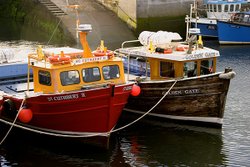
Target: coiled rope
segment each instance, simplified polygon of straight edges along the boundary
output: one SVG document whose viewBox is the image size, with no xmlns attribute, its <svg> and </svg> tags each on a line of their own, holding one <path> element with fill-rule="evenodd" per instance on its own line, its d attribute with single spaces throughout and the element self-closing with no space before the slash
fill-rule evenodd
<svg viewBox="0 0 250 167">
<path fill-rule="evenodd" d="M 39 130 L 32 128 L 27 127 L 20 125 L 15 124 L 16 120 L 21 109 L 21 107 L 20 108 L 18 113 L 13 123 L 11 123 L 7 121 L 0 119 L 0 121 L 5 123 L 11 125 L 11 127 L 5 136 L 2 140 L 0 144 L 1 145 L 5 139 L 7 137 L 13 126 L 26 130 L 37 133 L 42 134 L 59 137 L 79 138 L 88 137 L 102 136 L 106 136 L 110 135 L 110 134 L 124 129 L 132 125 L 140 120 L 148 114 L 164 99 L 169 93 L 177 82 L 179 80 L 175 80 L 175 81 L 171 87 L 168 90 L 154 106 L 148 110 L 148 111 L 138 118 L 130 123 L 117 129 L 112 130 L 108 132 L 102 133 L 81 134 L 63 134 L 56 132 L 49 132 L 41 130 Z M 25 99 L 24 99 L 21 106 L 23 105 Z"/>
</svg>

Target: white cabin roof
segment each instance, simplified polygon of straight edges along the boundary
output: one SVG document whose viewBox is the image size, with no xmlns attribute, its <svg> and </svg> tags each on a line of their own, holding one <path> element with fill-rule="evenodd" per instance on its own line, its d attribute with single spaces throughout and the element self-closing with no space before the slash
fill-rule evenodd
<svg viewBox="0 0 250 167">
<path fill-rule="evenodd" d="M 129 56 L 135 56 L 148 58 L 152 58 L 168 60 L 177 61 L 185 61 L 203 59 L 215 57 L 219 57 L 220 55 L 219 51 L 209 48 L 205 47 L 201 49 L 200 48 L 195 50 L 193 50 L 191 54 L 187 54 L 186 51 L 174 51 L 171 53 L 166 54 L 162 53 L 154 52 L 151 53 L 148 49 L 148 48 L 143 46 L 141 47 L 137 47 L 121 48 L 117 51 L 120 53 L 125 54 Z"/>
</svg>

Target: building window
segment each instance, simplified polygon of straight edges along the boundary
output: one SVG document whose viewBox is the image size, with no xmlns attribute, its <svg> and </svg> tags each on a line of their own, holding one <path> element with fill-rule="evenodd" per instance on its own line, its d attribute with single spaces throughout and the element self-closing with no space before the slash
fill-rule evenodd
<svg viewBox="0 0 250 167">
<path fill-rule="evenodd" d="M 111 65 L 109 66 L 105 66 L 102 68 L 104 79 L 106 80 L 119 78 L 120 77 L 119 66 L 117 65 Z"/>
<path fill-rule="evenodd" d="M 213 68 L 213 59 L 208 59 L 210 60 L 203 60 L 201 61 L 200 74 L 202 75 L 211 74 L 209 73 L 214 73 Z"/>
<path fill-rule="evenodd" d="M 174 77 L 175 72 L 174 69 L 174 64 L 169 62 L 162 62 L 164 61 L 160 62 L 160 76 L 163 77 Z"/>
<path fill-rule="evenodd" d="M 75 70 L 71 70 L 73 71 L 65 71 L 60 73 L 60 76 L 61 84 L 64 86 L 76 84 L 79 84 L 80 82 L 79 72 Z"/>
<path fill-rule="evenodd" d="M 38 75 L 39 83 L 42 85 L 51 86 L 51 77 L 50 72 L 41 70 L 38 71 Z"/>
<path fill-rule="evenodd" d="M 98 67 L 93 67 L 95 68 L 86 68 L 82 70 L 83 80 L 85 82 L 92 82 L 101 80 L 101 78 L 100 71 Z"/>
<path fill-rule="evenodd" d="M 197 62 L 195 61 L 191 62 L 187 62 L 183 64 L 185 65 L 182 67 L 184 67 L 183 71 L 184 77 L 190 77 L 197 76 Z"/>
</svg>

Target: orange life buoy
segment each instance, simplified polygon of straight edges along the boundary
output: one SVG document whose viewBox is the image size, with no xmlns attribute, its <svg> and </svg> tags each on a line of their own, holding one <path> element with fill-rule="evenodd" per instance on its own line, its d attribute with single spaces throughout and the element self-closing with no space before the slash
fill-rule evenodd
<svg viewBox="0 0 250 167">
<path fill-rule="evenodd" d="M 109 58 L 113 56 L 114 53 L 112 52 L 114 51 L 108 50 L 106 52 L 101 50 L 96 50 L 92 52 L 94 56 L 98 56 L 96 57 L 103 56 L 108 56 Z"/>
<path fill-rule="evenodd" d="M 50 63 L 53 64 L 65 64 L 70 63 L 71 57 L 69 56 L 51 56 L 48 58 Z"/>
</svg>

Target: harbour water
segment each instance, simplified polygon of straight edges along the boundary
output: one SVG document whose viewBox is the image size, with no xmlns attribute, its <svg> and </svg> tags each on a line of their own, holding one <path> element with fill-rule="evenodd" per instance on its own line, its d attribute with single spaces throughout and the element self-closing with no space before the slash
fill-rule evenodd
<svg viewBox="0 0 250 167">
<path fill-rule="evenodd" d="M 250 45 L 236 46 L 219 46 L 217 41 L 212 40 L 204 41 L 205 45 L 220 50 L 221 56 L 217 64 L 218 71 L 220 71 L 227 67 L 231 67 L 237 74 L 235 78 L 231 80 L 230 90 L 228 94 L 224 118 L 224 123 L 222 129 L 214 129 L 210 128 L 181 125 L 165 122 L 153 122 L 146 119 L 140 121 L 128 128 L 113 134 L 110 143 L 110 149 L 106 150 L 95 147 L 67 141 L 56 141 L 27 135 L 23 136 L 15 135 L 11 132 L 5 142 L 0 147 L 0 164 L 5 167 L 22 166 L 26 167 L 33 166 L 65 166 L 69 167 L 78 166 L 91 166 L 96 167 L 111 166 L 113 167 L 122 166 L 199 166 L 249 166 L 250 162 L 250 105 L 249 101 L 250 97 L 250 67 Z M 10 39 L 5 38 L 0 40 L 0 48 L 7 48 L 5 47 L 15 48 L 15 51 L 32 50 L 39 44 L 44 42 Z M 5 133 L 0 126 L 0 133 Z M 122 120 L 120 124 L 125 124 Z"/>
</svg>

